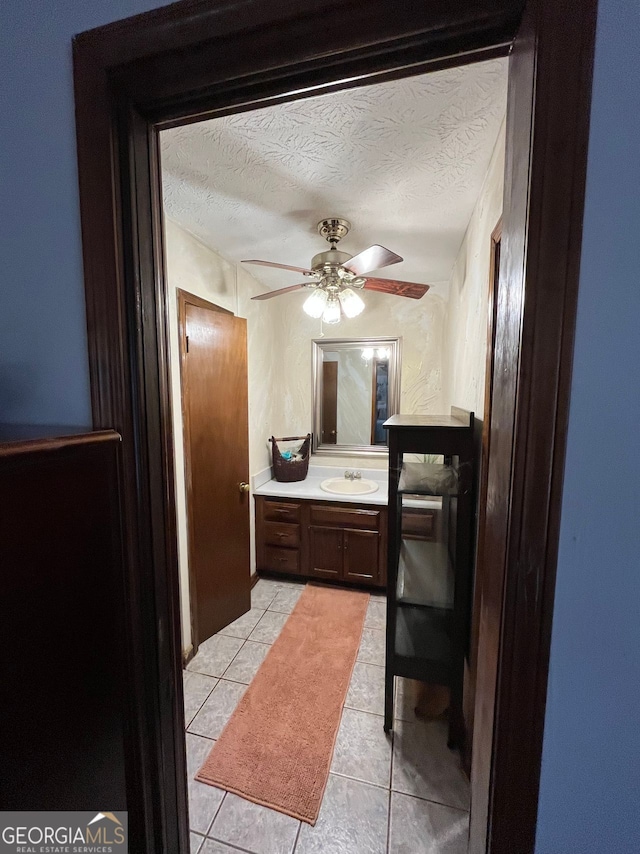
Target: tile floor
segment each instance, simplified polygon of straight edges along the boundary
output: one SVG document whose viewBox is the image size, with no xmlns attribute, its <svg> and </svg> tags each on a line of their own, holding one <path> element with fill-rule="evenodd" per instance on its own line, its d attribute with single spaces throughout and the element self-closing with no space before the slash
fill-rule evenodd
<svg viewBox="0 0 640 854">
<path fill-rule="evenodd" d="M 192 854 L 409 854 L 467 854 L 469 791 L 456 754 L 446 748 L 446 725 L 442 722 L 421 723 L 414 717 L 410 686 L 398 680 L 395 733 L 388 737 L 383 730 L 385 597 L 372 595 L 361 643 L 346 701 L 319 819 L 314 827 L 193 779 L 299 598 L 304 585 L 261 579 L 252 591 L 252 610 L 205 643 L 184 672 L 186 733 Z"/>
</svg>

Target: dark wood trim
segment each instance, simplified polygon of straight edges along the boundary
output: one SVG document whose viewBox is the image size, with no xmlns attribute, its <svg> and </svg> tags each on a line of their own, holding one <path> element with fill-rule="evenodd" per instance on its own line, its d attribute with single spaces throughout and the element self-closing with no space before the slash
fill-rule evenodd
<svg viewBox="0 0 640 854">
<path fill-rule="evenodd" d="M 529 852 L 534 850 L 563 477 L 583 216 L 596 10 L 597 0 L 538 0 L 527 5 L 510 59 L 507 118 L 505 186 L 494 356 L 495 383 L 492 397 L 486 517 L 483 562 L 486 569 L 481 599 L 472 774 L 471 854 Z M 480 843 L 482 829 L 487 833 L 486 847 Z M 490 749 L 491 763 L 483 761 Z"/>
<path fill-rule="evenodd" d="M 197 583 L 193 558 L 194 539 L 192 506 L 193 498 L 190 449 L 191 445 L 191 427 L 188 402 L 188 388 L 185 365 L 187 352 L 186 317 L 186 306 L 191 305 L 208 310 L 230 315 L 234 313 L 187 291 L 176 289 L 180 380 L 181 386 L 181 407 L 183 431 L 184 476 L 185 484 L 185 501 L 187 520 L 189 565 L 188 569 L 189 581 L 189 600 L 191 643 L 191 657 L 195 655 L 198 650 L 197 594 Z"/>
<path fill-rule="evenodd" d="M 504 372 L 492 409 L 486 549 L 499 571 L 483 596 L 479 651 L 479 678 L 472 782 L 471 851 L 508 854 L 533 851 L 546 686 L 580 246 L 596 0 L 528 0 L 524 18 L 519 0 L 437 0 L 428 4 L 381 0 L 272 0 L 242 0 L 234 5 L 187 0 L 77 37 L 73 42 L 77 137 L 92 402 L 95 429 L 114 428 L 122 435 L 123 517 L 127 586 L 128 695 L 131 703 L 128 796 L 132 850 L 157 854 L 188 850 L 177 568 L 162 234 L 157 141 L 158 128 L 324 91 L 371 83 L 504 54 L 522 20 L 510 64 L 505 210 L 495 369 Z M 331 21 L 331 39 L 318 38 Z"/>
<path fill-rule="evenodd" d="M 146 800 L 141 818 L 155 826 L 144 830 L 147 840 L 150 832 L 159 850 L 184 849 L 188 838 L 185 820 L 176 822 L 174 815 L 187 815 L 187 791 L 180 769 L 186 767 L 181 661 L 180 604 L 173 463 L 174 465 L 166 304 L 166 278 L 159 138 L 134 105 L 125 99 L 112 104 L 112 128 L 117 140 L 117 196 L 120 200 L 121 232 L 121 239 L 122 270 L 136 281 L 145 281 L 146 288 L 123 288 L 120 295 L 128 356 L 124 375 L 129 377 L 129 402 L 117 418 L 131 418 L 130 433 L 123 435 L 125 542 L 137 571 L 131 571 L 131 632 L 141 666 L 131 690 L 137 692 L 135 724 L 141 729 L 138 748 L 148 754 L 139 767 L 133 797 Z M 130 833 L 134 850 L 138 844 L 139 818 L 135 813 Z"/>
<path fill-rule="evenodd" d="M 487 330 L 486 347 L 484 400 L 482 420 L 476 418 L 476 425 L 481 428 L 476 451 L 477 455 L 479 476 L 476 496 L 477 518 L 474 580 L 470 630 L 471 634 L 469 654 L 465 676 L 465 716 L 466 738 L 463 751 L 463 764 L 469 777 L 471 772 L 473 732 L 475 705 L 478 649 L 480 626 L 482 581 L 485 571 L 484 537 L 485 538 L 490 436 L 490 420 L 494 373 L 495 328 L 496 328 L 499 263 L 499 252 L 502 229 L 502 218 L 501 216 L 490 237 L 490 259 L 488 275 Z"/>
<path fill-rule="evenodd" d="M 0 443 L 0 458 L 8 458 L 26 454 L 32 455 L 40 453 L 48 453 L 57 452 L 84 445 L 95 445 L 102 442 L 121 441 L 121 437 L 114 430 L 103 430 L 67 436 L 58 436 L 51 438 L 30 439 L 4 442 Z"/>
</svg>

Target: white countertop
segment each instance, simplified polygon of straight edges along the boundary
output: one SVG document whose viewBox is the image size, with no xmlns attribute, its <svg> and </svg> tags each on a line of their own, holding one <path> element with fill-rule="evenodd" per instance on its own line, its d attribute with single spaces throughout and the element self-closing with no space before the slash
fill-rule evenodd
<svg viewBox="0 0 640 854">
<path fill-rule="evenodd" d="M 310 465 L 307 478 L 303 481 L 284 483 L 271 479 L 259 483 L 264 479 L 257 476 L 254 480 L 253 495 L 294 499 L 318 500 L 370 505 L 379 505 L 386 506 L 388 502 L 388 473 L 386 469 L 347 469 L 361 472 L 362 478 L 378 482 L 378 490 L 372 493 L 356 495 L 338 495 L 324 491 L 320 486 L 321 482 L 329 478 L 344 476 L 345 468 Z M 409 499 L 404 502 L 406 506 L 427 507 L 440 508 L 440 499 L 426 497 L 422 499 Z"/>
</svg>

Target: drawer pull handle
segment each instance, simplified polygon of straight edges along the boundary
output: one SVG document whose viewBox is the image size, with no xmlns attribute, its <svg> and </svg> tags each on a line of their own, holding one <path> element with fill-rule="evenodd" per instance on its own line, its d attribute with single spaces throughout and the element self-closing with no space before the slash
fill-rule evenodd
<svg viewBox="0 0 640 854">
<path fill-rule="evenodd" d="M 283 557 L 278 558 L 279 562 L 283 563 L 287 562 L 287 558 Z"/>
</svg>

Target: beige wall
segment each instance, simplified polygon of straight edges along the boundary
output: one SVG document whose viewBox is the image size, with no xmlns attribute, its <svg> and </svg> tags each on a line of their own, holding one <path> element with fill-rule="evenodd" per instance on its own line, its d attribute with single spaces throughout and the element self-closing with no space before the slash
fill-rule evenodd
<svg viewBox="0 0 640 854">
<path fill-rule="evenodd" d="M 171 220 L 166 218 L 165 232 L 168 288 L 168 316 L 173 426 L 174 433 L 176 497 L 183 648 L 187 650 L 191 643 L 189 603 L 188 546 L 184 468 L 184 450 L 181 405 L 177 304 L 176 291 L 180 289 L 201 297 L 247 319 L 248 347 L 249 430 L 249 456 L 250 474 L 255 474 L 271 464 L 267 442 L 274 402 L 271 390 L 275 384 L 276 328 L 274 324 L 274 307 L 271 303 L 251 302 L 250 297 L 265 290 L 246 270 L 223 259 Z M 251 572 L 255 571 L 253 504 L 251 499 Z"/>
<path fill-rule="evenodd" d="M 401 411 L 405 413 L 432 413 L 441 411 L 443 404 L 442 369 L 443 331 L 445 312 L 445 300 L 430 291 L 419 301 L 364 290 L 361 295 L 367 306 L 359 317 L 328 326 L 307 316 L 302 310 L 304 293 L 279 298 L 282 364 L 278 392 L 279 405 L 274 413 L 276 435 L 290 435 L 309 432 L 312 427 L 312 340 L 324 335 L 325 341 L 333 338 L 402 337 Z M 322 465 L 347 465 L 346 459 L 321 456 L 313 462 Z M 381 461 L 380 466 L 386 466 L 386 461 Z M 361 457 L 358 464 L 364 465 Z"/>
<path fill-rule="evenodd" d="M 488 172 L 452 272 L 445 322 L 444 337 L 445 346 L 443 363 L 446 410 L 453 405 L 474 411 L 479 418 L 483 418 L 485 368 L 487 337 L 489 274 L 491 246 L 491 235 L 502 213 L 504 168 L 505 126 L 503 122 L 492 156 Z"/>
</svg>

